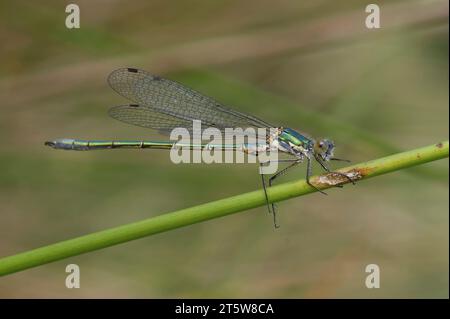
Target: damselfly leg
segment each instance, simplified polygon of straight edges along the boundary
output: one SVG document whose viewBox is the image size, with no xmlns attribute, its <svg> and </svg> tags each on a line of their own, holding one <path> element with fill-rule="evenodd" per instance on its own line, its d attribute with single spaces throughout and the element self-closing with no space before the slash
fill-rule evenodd
<svg viewBox="0 0 450 319">
<path fill-rule="evenodd" d="M 273 181 L 278 177 L 286 173 L 286 171 L 293 167 L 302 162 L 302 160 L 296 159 L 281 159 L 283 160 L 278 160 L 262 163 L 260 163 L 260 167 L 267 163 L 268 164 L 276 162 L 279 163 L 288 162 L 286 163 L 291 163 L 290 165 L 279 171 L 269 178 L 269 187 L 273 186 Z M 276 204 L 274 203 L 269 203 L 267 192 L 266 182 L 265 181 L 264 174 L 261 174 L 262 182 L 266 200 L 267 207 L 269 212 L 273 214 L 273 220 L 274 226 L 275 228 L 279 228 L 276 217 Z"/>
<path fill-rule="evenodd" d="M 351 161 L 347 159 L 335 158 L 334 157 L 329 159 L 335 161 L 340 161 L 350 163 Z"/>
<path fill-rule="evenodd" d="M 306 181 L 308 185 L 315 189 L 319 192 L 324 195 L 327 195 L 327 193 L 321 190 L 314 185 L 310 182 L 310 178 L 312 174 L 312 162 L 310 158 L 308 156 L 307 159 L 307 166 Z"/>
</svg>

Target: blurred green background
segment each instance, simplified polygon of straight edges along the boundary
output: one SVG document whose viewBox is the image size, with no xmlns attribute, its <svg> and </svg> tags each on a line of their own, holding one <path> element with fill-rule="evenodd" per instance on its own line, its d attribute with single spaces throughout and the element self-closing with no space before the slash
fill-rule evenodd
<svg viewBox="0 0 450 319">
<path fill-rule="evenodd" d="M 179 81 L 222 102 L 270 121 L 318 135 L 332 137 L 337 144 L 337 155 L 358 162 L 441 141 L 448 138 L 448 35 L 448 1 L 381 1 L 381 29 L 369 30 L 364 26 L 366 1 L 235 1 L 75 1 L 81 8 L 81 29 L 67 30 L 65 24 L 67 1 L 2 1 L 0 7 L 0 95 L 2 103 L 0 117 L 0 256 L 9 255 L 73 237 L 259 188 L 260 181 L 256 166 L 248 164 L 174 165 L 165 151 L 133 151 L 62 152 L 43 147 L 44 140 L 63 137 L 101 139 L 147 139 L 156 137 L 151 131 L 117 122 L 107 116 L 108 108 L 126 101 L 107 87 L 106 76 L 118 67 L 138 67 Z M 179 297 L 370 298 L 449 297 L 448 160 L 442 160 L 330 191 L 328 196 L 313 194 L 279 204 L 281 229 L 275 231 L 265 207 L 131 242 L 0 278 L 0 297 L 142 297 L 146 298 Z M 75 263 L 81 267 L 81 289 L 65 289 L 65 265 Z M 365 288 L 365 265 L 375 263 L 381 267 L 381 289 Z M 282 180 L 304 177 L 303 166 Z"/>
</svg>

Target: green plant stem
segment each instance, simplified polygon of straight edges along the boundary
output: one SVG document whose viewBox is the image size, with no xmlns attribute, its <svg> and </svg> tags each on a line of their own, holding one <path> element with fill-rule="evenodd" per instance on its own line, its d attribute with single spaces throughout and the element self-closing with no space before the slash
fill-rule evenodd
<svg viewBox="0 0 450 319">
<path fill-rule="evenodd" d="M 147 219 L 67 240 L 0 259 L 0 275 L 5 275 L 59 260 L 126 242 L 147 236 L 208 220 L 228 215 L 266 204 L 263 190 L 259 190 L 200 205 Z M 346 174 L 356 180 L 364 179 L 447 157 L 449 153 L 449 143 L 448 141 L 396 154 L 343 168 L 336 171 Z M 295 181 L 282 184 L 273 187 L 268 190 L 269 202 L 277 202 L 317 191 L 307 184 L 305 179 Z M 347 183 L 347 179 L 341 175 L 330 173 L 312 177 L 311 182 L 319 188 L 324 189 Z"/>
</svg>

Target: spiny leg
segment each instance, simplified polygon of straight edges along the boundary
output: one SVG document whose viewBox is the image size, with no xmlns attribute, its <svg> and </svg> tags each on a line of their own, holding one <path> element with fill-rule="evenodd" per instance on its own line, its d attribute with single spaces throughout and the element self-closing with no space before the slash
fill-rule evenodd
<svg viewBox="0 0 450 319">
<path fill-rule="evenodd" d="M 301 163 L 301 160 L 296 159 L 294 160 L 280 160 L 280 162 L 292 162 L 290 165 L 279 171 L 274 175 L 269 178 L 269 187 L 271 187 L 273 183 L 274 180 L 280 176 L 286 173 L 287 170 L 291 168 L 300 163 Z M 274 221 L 274 225 L 276 229 L 277 228 L 280 226 L 276 223 L 276 207 L 275 203 L 271 203 Z"/>
<path fill-rule="evenodd" d="M 330 158 L 330 160 L 337 161 L 341 161 L 349 163 L 352 161 L 346 159 L 336 158 L 332 157 L 334 158 Z"/>
<path fill-rule="evenodd" d="M 266 184 L 264 176 L 265 175 L 260 172 L 261 177 L 262 181 L 262 183 L 264 191 L 266 202 L 269 214 L 271 214 L 272 213 L 270 208 L 270 204 L 268 198 Z M 260 163 L 260 168 L 264 166 L 262 165 L 266 163 Z"/>
<path fill-rule="evenodd" d="M 339 161 L 350 162 L 350 160 L 343 159 L 337 158 L 330 158 L 330 160 Z M 324 165 L 319 159 L 318 160 L 316 156 L 316 160 L 319 161 L 319 162 L 323 168 Z M 335 185 L 335 187 L 343 188 L 345 186 L 341 185 Z M 330 170 L 326 169 L 324 170 L 328 171 Z"/>
<path fill-rule="evenodd" d="M 310 158 L 308 156 L 307 159 L 307 169 L 306 180 L 307 184 L 315 189 L 319 192 L 325 195 L 327 195 L 328 194 L 318 188 L 310 182 L 310 178 L 312 174 L 312 163 Z"/>
<path fill-rule="evenodd" d="M 269 214 L 272 213 L 273 217 L 274 227 L 277 228 L 280 226 L 277 224 L 276 217 L 275 206 L 276 205 L 272 204 L 272 212 L 271 210 L 270 204 L 268 199 L 266 183 L 265 181 L 264 174 L 261 174 L 261 178 L 265 196 L 267 206 Z M 260 163 L 260 167 L 264 167 L 264 164 L 269 164 L 275 162 L 294 162 L 299 161 L 296 159 L 281 159 L 279 160 L 275 160 L 262 163 Z M 271 183 L 271 180 L 268 181 Z"/>
<path fill-rule="evenodd" d="M 330 160 L 336 161 L 340 161 L 350 163 L 351 161 L 346 159 L 336 158 L 331 158 Z M 343 185 L 335 185 L 338 187 L 343 188 Z M 355 184 L 353 180 L 351 180 L 351 181 L 353 185 Z M 347 178 L 348 178 L 348 176 L 344 174 Z"/>
<path fill-rule="evenodd" d="M 262 167 L 265 165 L 263 164 L 268 164 L 276 162 L 278 163 L 287 162 L 294 162 L 299 161 L 296 159 L 283 159 L 279 160 L 276 160 L 260 163 L 260 167 Z M 271 213 L 271 212 L 268 199 L 266 183 L 265 184 L 264 174 L 261 174 L 262 179 L 262 183 L 265 194 L 266 201 L 269 213 Z"/>
<path fill-rule="evenodd" d="M 283 169 L 279 171 L 274 175 L 270 177 L 269 182 L 269 187 L 272 186 L 272 182 L 278 177 L 284 174 L 287 170 L 300 163 L 301 163 L 301 160 L 295 159 L 297 160 L 285 160 L 293 163 Z"/>
</svg>

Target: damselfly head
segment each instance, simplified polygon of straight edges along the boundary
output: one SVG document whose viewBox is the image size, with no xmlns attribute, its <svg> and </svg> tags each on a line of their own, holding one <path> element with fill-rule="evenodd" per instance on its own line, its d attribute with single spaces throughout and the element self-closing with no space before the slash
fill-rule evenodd
<svg viewBox="0 0 450 319">
<path fill-rule="evenodd" d="M 328 139 L 322 139 L 320 140 L 315 142 L 314 149 L 315 153 L 320 156 L 321 159 L 325 161 L 329 161 L 333 156 L 334 149 L 335 145 L 333 141 Z"/>
</svg>

